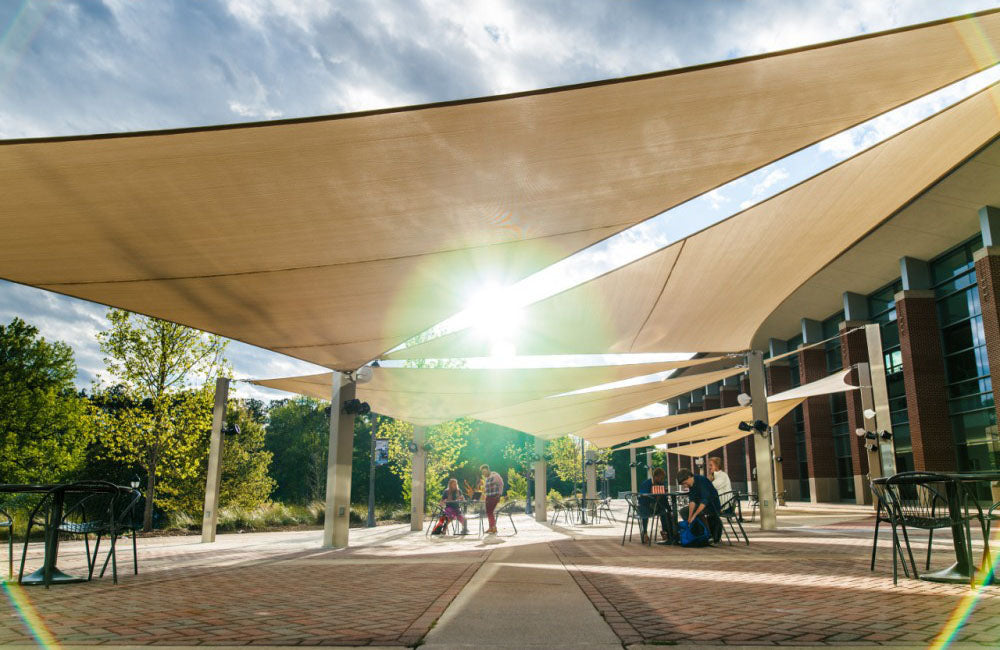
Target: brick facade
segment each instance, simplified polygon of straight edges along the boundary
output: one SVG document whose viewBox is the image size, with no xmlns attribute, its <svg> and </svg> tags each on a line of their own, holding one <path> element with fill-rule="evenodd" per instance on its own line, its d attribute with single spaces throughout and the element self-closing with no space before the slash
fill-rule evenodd
<svg viewBox="0 0 1000 650">
<path fill-rule="evenodd" d="M 785 498 L 795 500 L 800 499 L 800 492 L 798 484 L 799 471 L 795 433 L 794 410 L 777 422 L 770 423 L 777 433 L 776 455 L 782 459 L 780 466 L 782 484 L 779 489 L 784 493 Z M 785 363 L 778 361 L 766 367 L 767 394 L 772 395 L 788 390 L 792 387 L 791 368 Z"/>
<path fill-rule="evenodd" d="M 955 445 L 948 410 L 945 374 L 935 298 L 932 291 L 904 291 L 896 294 L 896 304 L 904 379 L 915 470 L 952 471 L 956 469 Z"/>
<path fill-rule="evenodd" d="M 822 395 L 806 399 L 802 406 L 805 426 L 805 442 L 810 484 L 810 494 L 812 502 L 839 502 L 839 492 L 837 488 L 836 459 L 832 434 L 830 401 L 829 396 Z M 822 347 L 801 349 L 799 355 L 800 383 L 804 384 L 827 377 L 826 355 Z"/>
</svg>

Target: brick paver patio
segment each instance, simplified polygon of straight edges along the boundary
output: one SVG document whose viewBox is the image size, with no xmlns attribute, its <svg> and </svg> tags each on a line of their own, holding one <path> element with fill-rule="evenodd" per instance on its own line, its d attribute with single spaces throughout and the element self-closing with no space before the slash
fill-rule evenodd
<svg viewBox="0 0 1000 650">
<path fill-rule="evenodd" d="M 970 590 L 968 586 L 945 585 L 905 579 L 900 568 L 900 585 L 892 586 L 890 537 L 883 536 L 875 572 L 869 571 L 873 518 L 774 533 L 750 532 L 751 544 L 699 549 L 648 547 L 607 539 L 554 542 L 557 553 L 581 587 L 626 645 L 641 642 L 728 645 L 882 645 L 928 646 Z M 1000 647 L 1000 586 L 984 591 L 955 641 Z M 931 569 L 942 568 L 955 560 L 948 536 L 940 533 L 935 542 Z M 926 533 L 913 533 L 913 542 L 925 550 Z"/>
<path fill-rule="evenodd" d="M 868 571 L 872 521 L 869 516 L 782 517 L 783 529 L 775 533 L 751 532 L 751 545 L 698 549 L 620 544 L 620 527 L 547 527 L 519 518 L 519 534 L 492 546 L 475 539 L 429 540 L 402 527 L 361 532 L 354 538 L 360 545 L 345 551 L 320 550 L 316 531 L 222 536 L 216 545 L 201 545 L 193 538 L 142 539 L 139 576 L 131 575 L 131 553 L 121 552 L 121 584 L 113 586 L 109 577 L 88 583 L 20 590 L 57 642 L 70 645 L 418 645 L 492 552 L 495 565 L 507 561 L 499 549 L 518 545 L 549 544 L 563 565 L 539 567 L 538 571 L 567 570 L 623 644 L 778 645 L 898 645 L 925 648 L 969 591 L 968 587 L 927 583 L 901 577 L 899 587 L 892 586 L 889 535 L 884 536 L 875 573 Z M 1000 587 L 987 589 L 955 640 L 987 647 L 1000 647 Z M 36 644 L 22 615 L 0 597 L 0 646 Z M 79 574 L 83 565 L 82 544 L 65 543 L 60 555 L 60 569 Z M 936 541 L 932 568 L 948 565 L 951 552 L 947 535 Z M 523 607 L 530 617 L 532 596 L 526 594 Z M 38 565 L 38 548 L 30 556 L 28 566 Z"/>
</svg>

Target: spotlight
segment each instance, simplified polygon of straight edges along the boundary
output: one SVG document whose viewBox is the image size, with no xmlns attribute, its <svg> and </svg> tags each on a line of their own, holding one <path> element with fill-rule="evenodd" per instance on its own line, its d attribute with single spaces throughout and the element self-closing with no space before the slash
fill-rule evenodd
<svg viewBox="0 0 1000 650">
<path fill-rule="evenodd" d="M 876 413 L 874 410 L 870 409 L 866 409 L 862 412 L 865 418 L 870 420 L 875 418 L 876 417 Z"/>
<path fill-rule="evenodd" d="M 775 460 L 777 463 L 781 463 L 783 459 L 782 458 L 781 456 L 777 456 L 776 455 Z"/>
<path fill-rule="evenodd" d="M 364 384 L 370 382 L 374 375 L 374 373 L 371 366 L 363 366 L 354 373 L 354 379 L 357 384 Z"/>
<path fill-rule="evenodd" d="M 238 424 L 232 423 L 225 426 L 223 430 L 224 435 L 229 436 L 236 435 L 240 434 L 241 430 Z"/>
<path fill-rule="evenodd" d="M 753 430 L 753 426 L 749 423 L 744 421 L 740 421 L 738 425 L 738 430 L 745 432 L 749 432 Z"/>
<path fill-rule="evenodd" d="M 867 444 L 866 447 L 867 451 L 872 452 L 877 452 L 879 447 L 875 444 Z"/>
<path fill-rule="evenodd" d="M 866 432 L 864 428 L 856 428 L 855 432 L 856 436 L 860 438 L 864 438 L 866 434 Z"/>
<path fill-rule="evenodd" d="M 744 393 L 740 393 L 737 397 L 738 404 L 742 407 L 745 407 L 751 404 L 751 398 L 748 394 Z"/>
<path fill-rule="evenodd" d="M 865 434 L 866 439 L 872 440 L 876 440 L 879 438 L 878 437 L 874 432 L 870 432 L 866 431 Z"/>
<path fill-rule="evenodd" d="M 353 414 L 364 415 L 371 412 L 370 406 L 369 404 L 358 399 L 351 399 L 344 402 L 342 406 L 342 413 L 347 414 Z"/>
<path fill-rule="evenodd" d="M 884 430 L 879 434 L 882 439 L 887 441 L 892 439 L 893 436 L 892 433 L 886 430 Z"/>
<path fill-rule="evenodd" d="M 762 435 L 766 434 L 768 429 L 768 424 L 760 420 L 755 420 L 752 425 L 755 430 Z"/>
</svg>

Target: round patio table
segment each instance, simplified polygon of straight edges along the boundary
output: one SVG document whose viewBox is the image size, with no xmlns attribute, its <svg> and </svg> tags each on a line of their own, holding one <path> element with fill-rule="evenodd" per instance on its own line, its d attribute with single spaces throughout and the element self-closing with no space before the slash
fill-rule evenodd
<svg viewBox="0 0 1000 650">
<path fill-rule="evenodd" d="M 0 484 L 0 493 L 15 494 L 47 494 L 51 492 L 53 496 L 44 534 L 45 540 L 43 566 L 20 580 L 21 585 L 36 585 L 43 584 L 47 587 L 51 584 L 62 584 L 88 581 L 87 577 L 70 576 L 56 567 L 59 541 L 58 534 L 62 520 L 66 494 L 71 493 L 85 494 L 100 493 L 132 493 L 133 488 L 101 482 L 80 482 L 71 484 Z"/>
<path fill-rule="evenodd" d="M 970 583 L 973 578 L 973 571 L 982 571 L 978 568 L 970 567 L 965 551 L 966 541 L 965 527 L 962 522 L 962 507 L 957 482 L 969 482 L 1000 481 L 1000 471 L 956 473 L 935 472 L 955 480 L 946 484 L 946 490 L 950 517 L 952 522 L 951 529 L 956 562 L 948 567 L 937 571 L 920 575 L 920 580 L 945 583 Z M 987 537 L 984 541 L 984 566 L 988 565 L 990 556 L 989 541 Z M 995 584 L 992 573 L 986 584 Z"/>
</svg>

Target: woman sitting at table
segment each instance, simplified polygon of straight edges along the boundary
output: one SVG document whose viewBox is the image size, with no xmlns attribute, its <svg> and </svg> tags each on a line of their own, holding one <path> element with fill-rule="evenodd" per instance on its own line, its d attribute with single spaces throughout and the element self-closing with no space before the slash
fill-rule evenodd
<svg viewBox="0 0 1000 650">
<path fill-rule="evenodd" d="M 669 521 L 670 509 L 666 494 L 665 483 L 666 473 L 663 468 L 658 467 L 653 470 L 652 477 L 647 479 L 639 486 L 638 507 L 640 519 L 641 537 L 643 543 L 650 541 L 647 531 L 647 521 L 655 514 L 659 515 L 661 522 L 661 535 L 664 539 L 668 538 L 670 528 Z"/>
<path fill-rule="evenodd" d="M 443 491 L 441 504 L 444 509 L 445 517 L 450 521 L 457 519 L 461 522 L 463 528 L 461 534 L 468 534 L 467 522 L 464 516 L 461 512 L 461 504 L 460 502 L 463 498 L 463 494 L 458 485 L 457 479 L 452 478 L 449 480 L 448 487 Z"/>
</svg>

